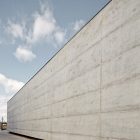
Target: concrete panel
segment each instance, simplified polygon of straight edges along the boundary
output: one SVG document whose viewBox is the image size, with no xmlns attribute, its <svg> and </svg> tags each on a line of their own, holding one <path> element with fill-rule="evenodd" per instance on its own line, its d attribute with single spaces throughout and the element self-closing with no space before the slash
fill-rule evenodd
<svg viewBox="0 0 140 140">
<path fill-rule="evenodd" d="M 107 63 L 103 64 L 102 69 L 102 82 L 103 86 L 110 84 L 111 84 L 116 81 L 129 78 L 130 77 L 131 77 L 136 74 L 140 72 L 140 65 L 137 64 L 139 64 L 140 56 L 139 54 L 140 50 L 140 46 L 136 46 L 138 47 L 132 49 L 132 50 L 125 53 L 125 54 L 118 57 Z"/>
<path fill-rule="evenodd" d="M 131 20 L 124 25 L 119 27 L 119 28 L 110 34 L 105 38 L 102 41 L 102 60 L 103 62 L 110 61 L 118 56 L 119 56 L 128 51 L 140 45 L 140 35 L 139 37 L 140 31 L 140 14 L 138 15 L 134 15 Z M 129 33 L 127 32 L 128 30 L 129 32 Z M 135 28 L 136 27 L 138 28 Z"/>
<path fill-rule="evenodd" d="M 132 20 L 131 18 L 135 17 L 133 16 L 138 16 L 140 12 L 140 4 L 139 0 L 112 0 L 111 4 L 110 4 L 103 10 L 102 23 L 102 35 L 103 37 L 110 34 L 111 33 L 116 30 L 118 30 L 119 27 L 127 23 Z"/>
<path fill-rule="evenodd" d="M 140 119 L 140 111 L 138 110 L 133 110 L 135 111 L 130 111 L 114 112 L 102 113 L 102 117 L 101 115 L 102 121 L 102 130 L 101 132 L 103 137 L 109 137 L 122 139 L 126 139 L 139 140 L 140 136 Z"/>
<path fill-rule="evenodd" d="M 56 90 L 55 88 L 53 95 L 54 97 L 54 102 L 55 102 L 69 98 L 77 95 L 92 91 L 94 91 L 100 88 L 100 67 L 98 67 L 94 69 L 89 71 L 86 73 L 77 78 L 72 80 L 68 82 L 63 85 L 56 87 L 55 86 Z"/>
<path fill-rule="evenodd" d="M 95 91 L 97 92 L 92 92 L 76 96 L 72 98 L 67 99 L 60 102 L 54 103 L 52 106 L 52 117 L 69 116 L 75 115 L 92 114 L 98 112 L 100 112 L 100 95 L 99 91 Z M 82 107 L 80 106 L 83 105 Z"/>
<path fill-rule="evenodd" d="M 76 135 L 76 134 L 79 135 L 84 135 L 95 136 L 99 136 L 100 134 L 100 123 L 99 114 L 95 114 L 93 115 L 89 115 L 73 116 L 58 118 L 56 118 L 52 119 L 52 132 L 62 133 L 66 133 Z"/>
<path fill-rule="evenodd" d="M 125 80 L 127 81 L 118 82 L 117 84 L 109 86 L 109 87 L 102 89 L 102 111 L 104 112 L 108 111 L 123 110 L 130 110 L 139 109 L 140 107 L 140 75 L 138 75 L 133 77 L 130 79 Z"/>
<path fill-rule="evenodd" d="M 86 136 L 82 135 L 78 135 L 64 134 L 52 133 L 52 140 L 64 140 L 62 139 L 67 140 L 100 140 L 100 138 L 98 137 Z"/>
</svg>

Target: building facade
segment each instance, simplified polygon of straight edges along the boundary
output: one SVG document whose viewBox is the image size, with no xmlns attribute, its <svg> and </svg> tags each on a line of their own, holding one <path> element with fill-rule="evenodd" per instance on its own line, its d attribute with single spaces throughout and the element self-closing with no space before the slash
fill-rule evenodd
<svg viewBox="0 0 140 140">
<path fill-rule="evenodd" d="M 36 75 L 8 102 L 8 131 L 47 140 L 125 140 L 140 140 L 140 0 L 113 0 L 104 8 L 73 37 Z"/>
</svg>

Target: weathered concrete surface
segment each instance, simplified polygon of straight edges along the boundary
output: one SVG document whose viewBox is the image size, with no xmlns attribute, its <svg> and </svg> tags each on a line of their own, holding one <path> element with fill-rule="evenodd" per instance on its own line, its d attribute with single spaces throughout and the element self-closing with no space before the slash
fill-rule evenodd
<svg viewBox="0 0 140 140">
<path fill-rule="evenodd" d="M 18 133 L 48 140 L 140 140 L 140 0 L 114 0 L 106 7 L 93 19 L 53 58 L 25 87 L 8 102 L 8 130 L 12 132 Z"/>
<path fill-rule="evenodd" d="M 6 131 L 1 131 L 0 129 L 0 140 L 31 140 L 31 139 L 19 136 L 11 134 Z M 33 140 L 33 139 L 32 138 L 32 140 Z"/>
</svg>

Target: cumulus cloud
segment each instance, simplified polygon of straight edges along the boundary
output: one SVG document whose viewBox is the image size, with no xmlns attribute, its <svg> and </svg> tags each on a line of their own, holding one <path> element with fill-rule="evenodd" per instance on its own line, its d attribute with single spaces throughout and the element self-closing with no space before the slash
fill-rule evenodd
<svg viewBox="0 0 140 140">
<path fill-rule="evenodd" d="M 4 75 L 0 73 L 0 85 L 4 88 L 6 93 L 16 93 L 19 89 L 23 87 L 24 83 L 13 79 L 8 78 Z"/>
<path fill-rule="evenodd" d="M 77 31 L 84 25 L 85 21 L 83 20 L 80 20 L 76 21 L 73 25 L 73 29 L 75 33 Z"/>
<path fill-rule="evenodd" d="M 43 14 L 37 14 L 34 21 L 33 28 L 33 40 L 36 40 L 34 41 L 41 39 L 39 38 L 44 38 L 52 34 L 56 29 L 56 22 L 51 11 L 49 9 L 45 9 L 47 10 L 43 11 Z"/>
<path fill-rule="evenodd" d="M 4 89 L 6 94 L 4 94 L 0 95 L 0 120 L 3 116 L 5 122 L 6 120 L 7 122 L 7 102 L 13 95 L 14 94 L 17 92 L 23 87 L 24 83 L 20 81 L 15 80 L 7 77 L 4 75 L 0 73 L 0 86 Z"/>
<path fill-rule="evenodd" d="M 41 40 L 41 42 L 43 38 L 45 40 L 43 41 L 48 41 L 49 43 L 52 42 L 52 44 L 56 43 L 58 45 L 62 45 L 65 39 L 65 31 L 60 27 L 56 21 L 55 16 L 54 18 L 53 11 L 49 9 L 51 8 L 44 6 L 46 5 L 42 5 L 41 7 L 41 11 L 40 13 L 38 12 L 35 14 L 34 19 L 32 34 L 32 38 L 28 40 L 32 41 L 30 42 L 33 43 L 34 43 Z"/>
<path fill-rule="evenodd" d="M 19 24 L 15 22 L 15 23 L 9 20 L 8 23 L 8 27 L 6 27 L 6 31 L 14 37 L 14 39 L 21 39 L 22 43 L 20 47 L 17 47 L 16 52 L 15 50 L 14 56 L 21 62 L 31 62 L 36 56 L 32 51 L 34 45 L 35 47 L 36 43 L 38 43 L 44 41 L 44 42 L 52 45 L 52 46 L 59 47 L 63 45 L 65 43 L 66 39 L 66 30 L 63 29 L 57 22 L 54 16 L 53 12 L 48 6 L 48 4 L 44 3 L 42 3 L 39 11 L 36 11 L 32 16 L 32 24 L 31 22 L 30 26 L 31 27 L 27 26 L 27 21 L 25 20 Z M 15 40 L 14 41 L 15 43 Z M 25 46 L 27 47 L 24 47 Z"/>
<path fill-rule="evenodd" d="M 24 48 L 20 46 L 16 49 L 16 52 L 14 54 L 17 59 L 22 62 L 27 62 L 32 61 L 35 57 L 36 59 L 36 55 L 30 50 L 28 49 L 30 48 Z"/>
<path fill-rule="evenodd" d="M 7 26 L 6 31 L 10 34 L 15 38 L 19 38 L 23 39 L 24 36 L 23 35 L 24 30 L 23 32 L 24 28 L 22 25 L 15 23 L 14 23 L 10 21 L 9 20 L 8 27 Z"/>
<path fill-rule="evenodd" d="M 63 31 L 57 31 L 54 35 L 54 37 L 57 43 L 60 44 L 64 42 L 65 38 L 65 32 Z"/>
</svg>

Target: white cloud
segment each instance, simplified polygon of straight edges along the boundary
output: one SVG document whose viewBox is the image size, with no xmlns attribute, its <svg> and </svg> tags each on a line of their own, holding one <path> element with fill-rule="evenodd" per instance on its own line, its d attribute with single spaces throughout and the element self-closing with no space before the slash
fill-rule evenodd
<svg viewBox="0 0 140 140">
<path fill-rule="evenodd" d="M 10 34 L 15 38 L 19 38 L 23 39 L 24 35 L 23 36 L 24 28 L 22 25 L 15 23 L 11 23 L 13 22 L 9 21 L 8 26 L 6 29 L 6 31 Z"/>
<path fill-rule="evenodd" d="M 45 10 L 47 11 L 44 11 L 43 15 L 40 15 L 38 14 L 35 19 L 33 27 L 33 40 L 36 40 L 34 41 L 41 39 L 39 38 L 44 38 L 50 35 L 56 30 L 56 26 L 55 24 L 56 22 L 53 16 L 53 15 L 49 9 Z"/>
<path fill-rule="evenodd" d="M 60 44 L 64 42 L 65 38 L 65 32 L 63 31 L 57 31 L 54 35 L 54 37 L 57 43 Z"/>
<path fill-rule="evenodd" d="M 74 23 L 73 28 L 74 32 L 78 31 L 84 24 L 86 22 L 83 20 L 79 20 Z"/>
<path fill-rule="evenodd" d="M 20 46 L 16 49 L 16 52 L 14 54 L 19 61 L 24 62 L 32 61 L 35 57 L 36 59 L 36 55 L 30 50 L 28 49 L 30 48 L 24 48 Z"/>
<path fill-rule="evenodd" d="M 0 73 L 0 86 L 4 89 L 6 94 L 0 95 L 0 120 L 3 116 L 5 122 L 6 120 L 7 122 L 7 101 L 17 92 L 24 86 L 24 83 L 20 81 L 15 80 L 7 77 L 4 75 Z"/>
<path fill-rule="evenodd" d="M 52 46 L 59 47 L 64 44 L 66 40 L 65 38 L 66 34 L 66 30 L 65 30 L 59 26 L 59 25 L 56 21 L 55 16 L 54 18 L 53 11 L 48 7 L 48 4 L 41 4 L 41 6 L 40 11 L 36 11 L 34 15 L 33 13 L 33 22 L 29 25 L 31 25 L 31 27 L 27 26 L 27 21 L 25 20 L 19 24 L 12 22 L 9 19 L 8 23 L 8 27 L 6 27 L 6 31 L 14 37 L 14 38 L 13 42 L 18 41 L 15 39 L 22 39 L 19 41 L 22 41 L 22 45 L 17 48 L 15 53 L 14 54 L 17 59 L 21 62 L 28 62 L 33 60 L 37 56 L 32 52 L 33 46 L 37 43 L 41 42 L 48 43 L 49 45 L 51 44 Z"/>
<path fill-rule="evenodd" d="M 27 40 L 27 42 L 32 44 L 37 42 L 38 41 L 42 41 L 43 38 L 45 42 L 46 40 L 48 43 L 52 43 L 52 45 L 56 44 L 58 45 L 62 45 L 64 43 L 65 39 L 65 33 L 63 29 L 57 24 L 59 23 L 57 23 L 52 11 L 47 7 L 44 6 L 46 5 L 41 5 L 41 11 L 39 14 L 38 11 L 34 17 L 34 20 L 32 33 L 30 33 L 30 38 L 28 35 Z"/>
<path fill-rule="evenodd" d="M 0 95 L 0 122 L 3 116 L 5 122 L 6 120 L 7 122 L 7 102 L 13 95 L 8 96 L 2 95 Z"/>
<path fill-rule="evenodd" d="M 24 84 L 24 83 L 19 81 L 8 78 L 4 75 L 0 73 L 0 85 L 4 88 L 6 93 L 16 93 Z"/>
<path fill-rule="evenodd" d="M 8 99 L 6 102 L 2 103 L 0 103 L 0 122 L 2 117 L 3 117 L 5 122 L 6 120 L 7 122 L 7 103 Z M 1 102 L 1 98 L 0 100 Z M 2 100 L 3 100 L 3 99 L 2 98 Z"/>
</svg>

